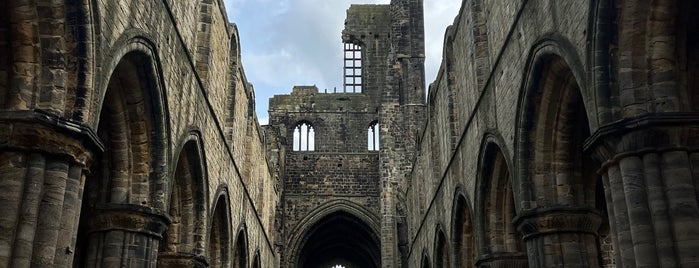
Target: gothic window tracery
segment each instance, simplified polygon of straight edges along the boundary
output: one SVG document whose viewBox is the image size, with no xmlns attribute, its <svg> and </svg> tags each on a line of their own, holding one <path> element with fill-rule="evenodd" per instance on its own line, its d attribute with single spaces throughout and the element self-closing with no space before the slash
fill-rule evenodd
<svg viewBox="0 0 699 268">
<path fill-rule="evenodd" d="M 314 151 L 315 147 L 315 134 L 314 127 L 310 123 L 306 122 L 299 122 L 294 129 L 293 138 L 293 151 Z"/>
</svg>

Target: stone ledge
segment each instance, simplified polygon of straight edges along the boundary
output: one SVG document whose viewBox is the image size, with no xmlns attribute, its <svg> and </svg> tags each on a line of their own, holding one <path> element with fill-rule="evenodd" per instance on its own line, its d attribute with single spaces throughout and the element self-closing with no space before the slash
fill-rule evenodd
<svg viewBox="0 0 699 268">
<path fill-rule="evenodd" d="M 528 258 L 526 253 L 520 252 L 494 252 L 496 253 L 485 254 L 480 256 L 476 259 L 475 266 L 478 267 L 503 268 L 524 268 L 528 267 Z"/>
<path fill-rule="evenodd" d="M 196 268 L 204 268 L 209 266 L 208 262 L 204 256 L 187 253 L 162 252 L 158 254 L 158 267 L 189 268 L 193 267 Z"/>
<path fill-rule="evenodd" d="M 602 220 L 601 213 L 595 209 L 580 207 L 550 207 L 546 208 L 538 208 L 525 211 L 519 216 L 514 219 L 515 226 L 517 226 L 517 230 L 522 234 L 525 241 L 541 235 L 545 235 L 555 233 L 582 233 L 591 234 L 596 236 Z"/>
<path fill-rule="evenodd" d="M 0 112 L 0 148 L 9 148 L 17 150 L 36 151 L 40 151 L 63 156 L 77 163 L 87 166 L 92 159 L 92 153 L 104 151 L 104 146 L 96 135 L 89 127 L 61 118 L 46 111 L 40 110 L 27 110 L 25 111 L 4 111 Z"/>
<path fill-rule="evenodd" d="M 102 232 L 116 230 L 145 234 L 161 239 L 171 222 L 170 217 L 161 211 L 153 208 L 130 204 L 99 204 L 96 208 L 96 215 L 91 218 L 88 224 L 88 229 L 90 233 L 97 232 Z"/>
</svg>

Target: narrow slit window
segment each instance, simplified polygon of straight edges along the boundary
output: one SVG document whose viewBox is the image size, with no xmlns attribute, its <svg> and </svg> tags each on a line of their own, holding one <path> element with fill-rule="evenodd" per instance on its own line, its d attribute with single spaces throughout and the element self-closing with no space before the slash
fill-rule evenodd
<svg viewBox="0 0 699 268">
<path fill-rule="evenodd" d="M 367 142 L 368 140 L 368 150 L 371 151 L 377 151 L 380 149 L 379 142 L 379 126 L 378 122 L 373 122 L 370 126 L 367 133 L 368 133 Z"/>
<path fill-rule="evenodd" d="M 361 67 L 362 55 L 362 50 L 361 46 L 355 44 L 349 43 L 344 43 L 344 92 L 349 93 L 361 93 L 362 91 Z"/>
<path fill-rule="evenodd" d="M 313 126 L 306 122 L 298 124 L 294 129 L 293 138 L 293 151 L 314 151 L 314 147 L 315 140 L 314 142 L 315 135 Z"/>
</svg>

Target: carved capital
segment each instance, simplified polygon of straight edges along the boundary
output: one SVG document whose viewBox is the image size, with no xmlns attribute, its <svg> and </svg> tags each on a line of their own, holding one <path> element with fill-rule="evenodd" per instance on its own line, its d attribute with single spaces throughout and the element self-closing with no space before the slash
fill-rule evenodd
<svg viewBox="0 0 699 268">
<path fill-rule="evenodd" d="M 158 267 L 186 268 L 203 268 L 208 267 L 208 263 L 204 256 L 187 253 L 162 252 L 158 254 Z"/>
<path fill-rule="evenodd" d="M 12 150 L 43 152 L 64 157 L 75 163 L 85 166 L 89 165 L 94 153 L 103 150 L 103 146 L 99 141 L 95 134 L 87 127 L 46 112 L 39 110 L 30 110 L 26 111 L 8 111 L 0 112 L 0 148 Z"/>
<path fill-rule="evenodd" d="M 141 233 L 161 239 L 164 232 L 167 230 L 171 220 L 166 214 L 156 209 L 151 208 L 138 205 L 126 204 L 101 204 L 97 206 L 95 216 L 90 219 L 89 224 L 89 232 L 103 232 L 115 230 L 119 230 L 137 233 Z"/>
<path fill-rule="evenodd" d="M 542 235 L 565 232 L 570 233 L 586 233 L 596 235 L 602 221 L 601 213 L 591 208 L 567 207 L 551 207 L 547 208 L 538 208 L 525 211 L 515 219 L 515 223 L 519 232 L 523 234 L 523 239 L 526 240 Z"/>
<path fill-rule="evenodd" d="M 520 252 L 496 252 L 488 254 L 479 256 L 475 264 L 476 267 L 501 268 L 528 268 L 528 259 L 526 253 Z"/>
<path fill-rule="evenodd" d="M 699 150 L 699 140 L 695 138 L 699 135 L 699 113 L 650 113 L 636 117 L 623 119 L 600 127 L 585 142 L 585 151 L 598 161 L 603 164 L 602 171 L 608 165 L 615 162 L 619 159 L 629 155 L 638 155 L 653 151 L 687 150 L 692 151 Z"/>
</svg>

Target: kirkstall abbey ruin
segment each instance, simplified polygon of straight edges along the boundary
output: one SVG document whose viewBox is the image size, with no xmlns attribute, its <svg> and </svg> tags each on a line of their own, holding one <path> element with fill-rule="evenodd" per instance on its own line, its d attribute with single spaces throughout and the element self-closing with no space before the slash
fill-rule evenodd
<svg viewBox="0 0 699 268">
<path fill-rule="evenodd" d="M 241 63 L 238 30 L 227 16 L 222 0 L 65 0 L 1 0 L 0 9 L 0 267 L 282 267 L 286 268 L 471 267 L 699 267 L 699 0 L 463 0 L 452 25 L 444 30 L 442 63 L 436 78 L 424 76 L 425 48 L 422 0 L 391 0 L 389 5 L 349 5 L 344 30 L 336 34 L 344 49 L 344 86 L 336 92 L 324 92 L 313 86 L 289 86 L 291 93 L 270 98 L 269 125 L 258 125 L 254 91 Z"/>
</svg>

